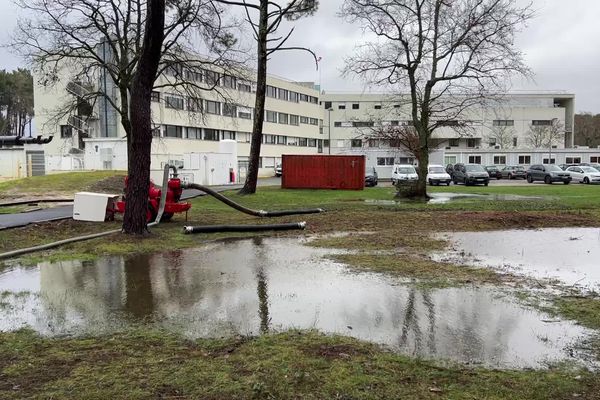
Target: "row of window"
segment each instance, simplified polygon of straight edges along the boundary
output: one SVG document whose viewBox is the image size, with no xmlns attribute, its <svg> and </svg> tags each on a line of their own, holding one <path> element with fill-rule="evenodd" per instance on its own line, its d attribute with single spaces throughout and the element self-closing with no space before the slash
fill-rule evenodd
<svg viewBox="0 0 600 400">
<path fill-rule="evenodd" d="M 220 86 L 225 88 L 234 89 L 244 92 L 256 92 L 256 83 L 227 74 L 222 74 L 214 71 L 202 69 L 192 70 L 187 69 L 184 71 L 181 65 L 169 66 L 164 73 L 177 79 L 184 78 L 189 81 L 200 83 L 204 83 L 210 86 Z M 267 86 L 267 96 L 278 99 L 297 103 L 301 101 L 316 104 L 318 103 L 318 98 L 316 97 L 272 86 Z"/>
<path fill-rule="evenodd" d="M 251 133 L 247 132 L 241 132 L 194 127 L 186 127 L 175 125 L 162 125 L 162 137 L 178 138 L 182 138 L 211 141 L 218 141 L 228 139 L 243 143 L 251 143 Z M 322 141 L 317 139 L 268 134 L 263 134 L 263 144 L 271 144 L 306 147 L 322 147 Z M 160 135 L 160 128 L 155 130 L 155 136 Z"/>
<path fill-rule="evenodd" d="M 380 166 L 392 166 L 395 164 L 413 164 L 414 162 L 414 158 L 410 157 L 378 157 L 377 160 L 377 165 Z"/>
<path fill-rule="evenodd" d="M 176 95 L 164 94 L 165 107 L 177 110 L 186 110 L 192 112 L 204 112 L 208 114 L 220 115 L 245 119 L 253 119 L 253 108 L 241 106 L 234 104 L 189 97 L 187 100 L 187 107 L 185 104 L 184 97 Z M 318 125 L 319 120 L 315 118 L 265 110 L 265 120 L 268 122 L 293 125 L 297 126 L 300 124 Z M 157 91 L 152 91 L 152 101 L 160 103 L 161 93 Z"/>
<path fill-rule="evenodd" d="M 334 127 L 350 128 L 355 127 L 374 127 L 374 121 L 334 121 Z M 464 125 L 474 126 L 482 124 L 482 121 L 464 121 L 450 120 L 448 121 L 442 121 L 439 125 L 448 127 Z M 392 126 L 412 126 L 414 122 L 407 120 L 403 121 L 397 120 L 383 121 L 384 125 L 388 124 Z M 505 127 L 510 127 L 514 126 L 514 120 L 493 120 L 493 126 L 498 127 L 504 126 Z M 552 120 L 532 120 L 532 126 L 548 126 L 552 125 Z"/>
<path fill-rule="evenodd" d="M 320 103 L 324 106 L 325 111 L 326 110 L 333 110 L 333 102 L 329 101 L 324 101 Z M 346 102 L 341 102 L 337 104 L 338 110 L 346 110 L 347 106 Z M 360 103 L 350 103 L 351 105 L 351 109 L 354 110 L 359 110 L 360 108 Z M 382 109 L 382 104 L 378 103 L 374 103 L 376 104 L 373 104 L 373 108 L 378 110 Z M 400 108 L 400 104 L 395 104 L 394 103 L 393 108 Z"/>
<path fill-rule="evenodd" d="M 493 165 L 507 165 L 507 157 L 504 155 L 494 155 L 493 158 Z M 518 165 L 531 165 L 531 155 L 518 155 Z M 482 163 L 482 155 L 469 155 L 468 159 L 468 163 L 478 164 Z M 577 164 L 581 163 L 581 157 L 566 157 L 566 164 Z M 446 164 L 452 164 L 456 163 L 456 156 L 448 156 L 445 158 Z M 555 164 L 557 159 L 553 158 L 543 158 L 542 163 L 545 164 Z M 590 162 L 594 163 L 600 160 L 600 157 L 595 157 L 590 157 Z M 387 165 L 386 163 L 381 165 Z"/>
</svg>

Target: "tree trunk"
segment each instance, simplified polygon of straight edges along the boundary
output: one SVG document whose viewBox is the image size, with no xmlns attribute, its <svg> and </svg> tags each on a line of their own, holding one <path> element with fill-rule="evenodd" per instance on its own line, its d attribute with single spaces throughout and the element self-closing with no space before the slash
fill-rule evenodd
<svg viewBox="0 0 600 400">
<path fill-rule="evenodd" d="M 127 141 L 128 164 L 128 183 L 126 191 L 126 209 L 123 224 L 123 232 L 130 234 L 142 234 L 146 232 L 147 226 L 148 191 L 149 187 L 152 133 L 151 128 L 151 94 L 161 56 L 161 50 L 164 37 L 165 0 L 148 0 L 148 5 L 143 44 L 138 67 L 133 80 L 130 106 L 131 134 Z"/>
<path fill-rule="evenodd" d="M 267 40 L 268 18 L 268 1 L 261 0 L 257 46 L 258 65 L 257 72 L 257 87 L 254 111 L 254 118 L 248 169 L 246 180 L 244 186 L 239 192 L 241 194 L 254 194 L 256 191 L 258 175 L 260 154 L 262 142 L 262 133 L 265 114 L 266 83 L 267 75 Z"/>
</svg>

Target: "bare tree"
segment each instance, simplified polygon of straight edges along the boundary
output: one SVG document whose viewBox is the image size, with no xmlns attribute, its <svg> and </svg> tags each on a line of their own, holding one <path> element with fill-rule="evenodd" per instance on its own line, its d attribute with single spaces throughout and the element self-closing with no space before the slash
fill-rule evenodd
<svg viewBox="0 0 600 400">
<path fill-rule="evenodd" d="M 510 125 L 502 124 L 504 125 L 499 124 L 497 125 L 493 125 L 489 128 L 489 132 L 485 136 L 485 140 L 491 145 L 497 146 L 501 149 L 509 148 L 512 144 L 516 133 L 514 126 Z"/>
<path fill-rule="evenodd" d="M 240 190 L 240 194 L 252 194 L 256 192 L 259 166 L 259 160 L 262 141 L 262 133 L 265 114 L 267 67 L 267 61 L 274 52 L 295 50 L 308 51 L 318 63 L 315 53 L 308 48 L 286 45 L 295 28 L 290 29 L 285 35 L 278 35 L 278 31 L 284 19 L 294 21 L 308 15 L 312 15 L 318 8 L 318 0 L 290 0 L 286 6 L 282 6 L 273 1 L 265 0 L 244 1 L 214 0 L 219 3 L 243 7 L 246 15 L 246 19 L 252 29 L 257 46 L 257 86 L 254 113 L 254 117 L 248 171 L 244 187 Z M 252 15 L 258 13 L 258 19 Z"/>
<path fill-rule="evenodd" d="M 559 119 L 555 118 L 546 124 L 538 125 L 530 124 L 526 137 L 527 143 L 534 148 L 546 148 L 551 150 L 553 146 L 558 145 L 564 138 L 565 133 L 564 124 Z"/>
<path fill-rule="evenodd" d="M 67 117 L 70 125 L 75 127 L 83 137 L 87 134 L 87 121 L 93 114 L 96 102 L 115 111 L 127 136 L 128 173 L 127 206 L 123 224 L 125 233 L 142 234 L 146 228 L 147 198 L 149 182 L 150 156 L 152 137 L 150 107 L 150 96 L 153 88 L 168 87 L 197 99 L 202 92 L 216 89 L 219 80 L 198 79 L 206 73 L 205 67 L 226 66 L 227 54 L 236 41 L 222 21 L 220 9 L 210 0 L 180 0 L 176 1 L 154 0 L 19 0 L 18 4 L 30 13 L 31 18 L 20 21 L 11 46 L 25 57 L 42 77 L 42 84 L 53 86 L 65 75 L 69 80 L 66 89 L 74 95 L 74 101 L 59 106 L 54 115 L 54 122 Z M 104 127 L 108 137 L 109 124 L 106 120 Z M 209 53 L 212 57 L 200 56 L 201 52 Z"/>
<path fill-rule="evenodd" d="M 472 110 L 498 99 L 506 90 L 506 78 L 513 74 L 528 74 L 528 68 L 524 65 L 521 52 L 514 47 L 514 33 L 533 15 L 529 7 L 520 8 L 514 0 L 345 0 L 341 13 L 350 23 L 360 23 L 368 35 L 376 38 L 358 46 L 354 55 L 347 59 L 345 73 L 359 75 L 369 84 L 386 87 L 397 93 L 407 93 L 398 97 L 397 102 L 403 102 L 409 109 L 410 118 L 419 138 L 419 181 L 412 196 L 426 198 L 426 178 L 432 134 L 439 128 L 466 125 L 473 119 Z"/>
</svg>

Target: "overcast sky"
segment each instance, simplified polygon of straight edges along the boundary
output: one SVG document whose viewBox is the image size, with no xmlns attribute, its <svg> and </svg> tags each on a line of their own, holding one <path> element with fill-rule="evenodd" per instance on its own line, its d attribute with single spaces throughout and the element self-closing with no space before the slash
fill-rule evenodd
<svg viewBox="0 0 600 400">
<path fill-rule="evenodd" d="M 536 15 L 525 30 L 519 34 L 517 44 L 525 52 L 526 62 L 535 73 L 534 82 L 514 82 L 513 87 L 517 89 L 544 90 L 562 90 L 576 94 L 576 111 L 600 113 L 600 0 L 532 0 Z M 296 52 L 282 52 L 274 57 L 269 65 L 269 72 L 292 80 L 320 82 L 325 91 L 360 91 L 364 88 L 360 81 L 339 77 L 344 58 L 352 52 L 356 43 L 361 41 L 362 35 L 360 28 L 346 23 L 336 16 L 343 0 L 321 0 L 321 7 L 315 16 L 298 21 L 290 44 L 309 47 L 322 57 L 320 72 L 315 71 L 314 63 L 309 55 Z M 6 44 L 20 12 L 11 0 L 0 0 L 0 41 Z M 23 64 L 5 49 L 0 47 L 0 68 L 12 69 Z"/>
</svg>

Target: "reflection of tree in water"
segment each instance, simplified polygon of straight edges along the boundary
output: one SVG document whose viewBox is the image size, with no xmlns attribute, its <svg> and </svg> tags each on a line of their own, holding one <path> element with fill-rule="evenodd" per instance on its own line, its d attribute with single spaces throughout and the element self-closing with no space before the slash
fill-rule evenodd
<svg viewBox="0 0 600 400">
<path fill-rule="evenodd" d="M 149 317 L 153 314 L 154 308 L 154 302 L 152 286 L 150 260 L 151 256 L 142 254 L 126 258 L 124 264 L 126 297 L 124 307 L 125 310 L 137 319 L 144 319 Z"/>
<path fill-rule="evenodd" d="M 263 239 L 260 237 L 255 237 L 252 241 L 256 249 L 256 261 L 255 265 L 257 285 L 257 294 L 259 303 L 258 307 L 258 311 L 260 323 L 260 333 L 267 333 L 269 329 L 269 321 L 270 323 L 268 296 L 267 277 L 265 273 L 264 267 L 265 252 L 264 254 Z"/>
<path fill-rule="evenodd" d="M 422 295 L 424 304 L 428 310 L 428 314 L 427 318 L 429 325 L 428 338 L 428 342 L 427 344 L 430 354 L 433 355 L 437 354 L 436 341 L 436 337 L 435 333 L 436 329 L 436 318 L 435 305 L 431 297 L 431 292 L 428 290 L 423 290 Z"/>
<path fill-rule="evenodd" d="M 400 346 L 407 348 L 407 344 L 409 334 L 412 328 L 414 335 L 415 346 L 414 351 L 416 353 L 421 353 L 421 333 L 420 331 L 418 314 L 415 308 L 416 304 L 415 298 L 417 288 L 411 287 L 409 291 L 408 299 L 406 304 L 405 313 L 400 340 Z"/>
</svg>

